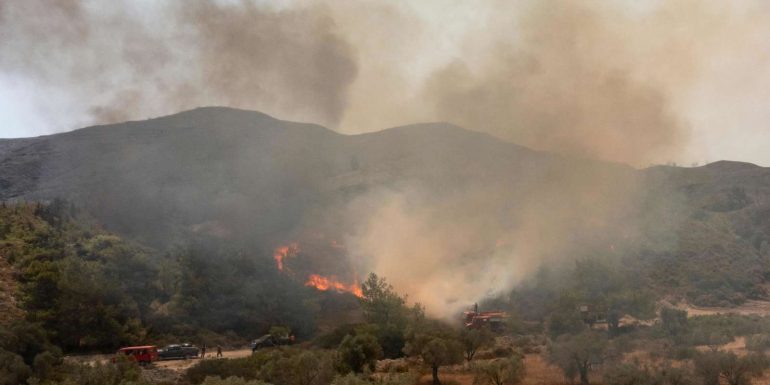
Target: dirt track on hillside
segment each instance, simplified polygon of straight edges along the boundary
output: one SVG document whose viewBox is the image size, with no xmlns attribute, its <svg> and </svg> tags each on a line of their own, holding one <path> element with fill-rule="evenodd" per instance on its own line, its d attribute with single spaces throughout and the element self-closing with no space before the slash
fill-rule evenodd
<svg viewBox="0 0 770 385">
<path fill-rule="evenodd" d="M 770 315 L 770 301 L 748 300 L 742 305 L 734 307 L 702 307 L 686 304 L 679 304 L 675 306 L 676 308 L 687 311 L 689 316 L 704 315 L 725 314 L 756 315 L 765 316 Z"/>
</svg>

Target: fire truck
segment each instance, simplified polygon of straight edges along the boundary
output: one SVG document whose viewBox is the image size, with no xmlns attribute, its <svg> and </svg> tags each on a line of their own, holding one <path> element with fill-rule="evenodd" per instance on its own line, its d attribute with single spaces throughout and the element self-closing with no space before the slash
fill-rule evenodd
<svg viewBox="0 0 770 385">
<path fill-rule="evenodd" d="M 503 311 L 498 311 L 478 312 L 478 305 L 474 305 L 474 309 L 471 311 L 467 311 L 463 313 L 464 317 L 464 325 L 466 329 L 479 329 L 484 327 L 488 327 L 493 331 L 500 332 L 505 330 L 508 318 L 508 313 Z"/>
</svg>

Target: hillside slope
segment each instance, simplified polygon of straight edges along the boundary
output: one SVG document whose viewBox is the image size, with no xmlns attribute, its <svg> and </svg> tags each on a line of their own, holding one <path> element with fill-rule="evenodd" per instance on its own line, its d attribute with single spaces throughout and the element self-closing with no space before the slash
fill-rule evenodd
<svg viewBox="0 0 770 385">
<path fill-rule="evenodd" d="M 327 252 L 304 247 L 293 268 L 340 275 L 376 270 L 388 276 L 405 276 L 396 286 L 418 291 L 408 283 L 417 279 L 435 287 L 461 276 L 448 301 L 468 301 L 463 295 L 482 295 L 472 283 L 486 281 L 518 281 L 541 265 L 559 266 L 578 258 L 621 256 L 642 267 L 659 287 L 683 287 L 690 298 L 705 304 L 765 296 L 761 289 L 770 268 L 770 168 L 724 161 L 697 168 L 654 167 L 643 171 L 620 165 L 542 153 L 445 123 L 416 124 L 362 135 L 342 135 L 317 125 L 281 121 L 261 113 L 210 106 L 156 119 L 89 128 L 43 137 L 0 141 L 0 199 L 8 201 L 65 199 L 84 209 L 107 229 L 163 250 L 198 236 L 210 236 L 267 253 L 286 242 L 319 239 L 344 240 L 348 247 L 341 258 L 332 246 Z M 417 252 L 424 263 L 411 274 L 404 274 L 402 257 Z M 483 261 L 513 278 L 490 275 L 483 263 L 469 264 L 472 260 Z M 716 293 L 714 298 L 703 297 L 704 290 Z"/>
</svg>

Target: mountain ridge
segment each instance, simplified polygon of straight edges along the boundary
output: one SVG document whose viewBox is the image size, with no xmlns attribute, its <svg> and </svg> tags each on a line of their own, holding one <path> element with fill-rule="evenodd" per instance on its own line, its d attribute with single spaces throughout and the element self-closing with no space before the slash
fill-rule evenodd
<svg viewBox="0 0 770 385">
<path fill-rule="evenodd" d="M 764 298 L 761 290 L 770 257 L 770 224 L 765 213 L 770 211 L 770 169 L 736 162 L 718 162 L 693 169 L 663 166 L 640 169 L 621 164 L 567 157 L 527 148 L 447 123 L 421 123 L 356 135 L 341 134 L 317 125 L 279 120 L 262 113 L 210 106 L 154 119 L 94 127 L 43 137 L 0 141 L 0 201 L 49 201 L 61 198 L 84 210 L 107 230 L 162 251 L 201 237 L 219 238 L 235 246 L 269 255 L 277 246 L 318 237 L 349 240 L 353 249 L 333 258 L 319 255 L 305 262 L 327 273 L 347 276 L 350 271 L 377 271 L 392 277 L 400 272 L 387 270 L 387 259 L 411 254 L 411 244 L 421 244 L 427 260 L 436 259 L 436 270 L 445 266 L 464 272 L 484 264 L 470 265 L 466 261 L 500 255 L 524 255 L 527 270 L 584 258 L 622 256 L 625 262 L 647 272 L 681 261 L 698 261 L 693 265 L 676 265 L 682 276 L 665 284 L 687 288 L 702 284 L 699 265 L 732 262 L 724 271 L 735 276 L 721 285 L 721 294 L 710 297 L 691 295 L 698 304 L 719 304 L 753 297 Z M 521 277 L 532 272 L 521 268 L 515 258 L 498 260 L 500 272 L 514 266 Z M 414 271 L 415 276 L 395 283 L 404 287 L 434 273 Z"/>
</svg>

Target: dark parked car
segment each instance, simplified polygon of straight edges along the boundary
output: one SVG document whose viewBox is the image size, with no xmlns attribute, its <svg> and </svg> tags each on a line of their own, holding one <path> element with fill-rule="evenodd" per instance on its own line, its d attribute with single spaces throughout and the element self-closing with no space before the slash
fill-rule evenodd
<svg viewBox="0 0 770 385">
<path fill-rule="evenodd" d="M 200 349 L 197 347 L 188 343 L 183 344 L 175 344 L 169 345 L 162 349 L 158 350 L 158 356 L 160 360 L 167 359 L 186 359 L 194 357 L 198 357 L 200 353 Z"/>
<path fill-rule="evenodd" d="M 252 351 L 255 351 L 261 348 L 271 347 L 276 345 L 275 341 L 272 335 L 268 334 L 252 341 L 251 346 Z"/>
<path fill-rule="evenodd" d="M 253 352 L 259 349 L 281 345 L 286 345 L 290 344 L 293 340 L 293 336 L 287 337 L 275 337 L 271 334 L 267 334 L 251 342 L 251 348 Z"/>
</svg>

